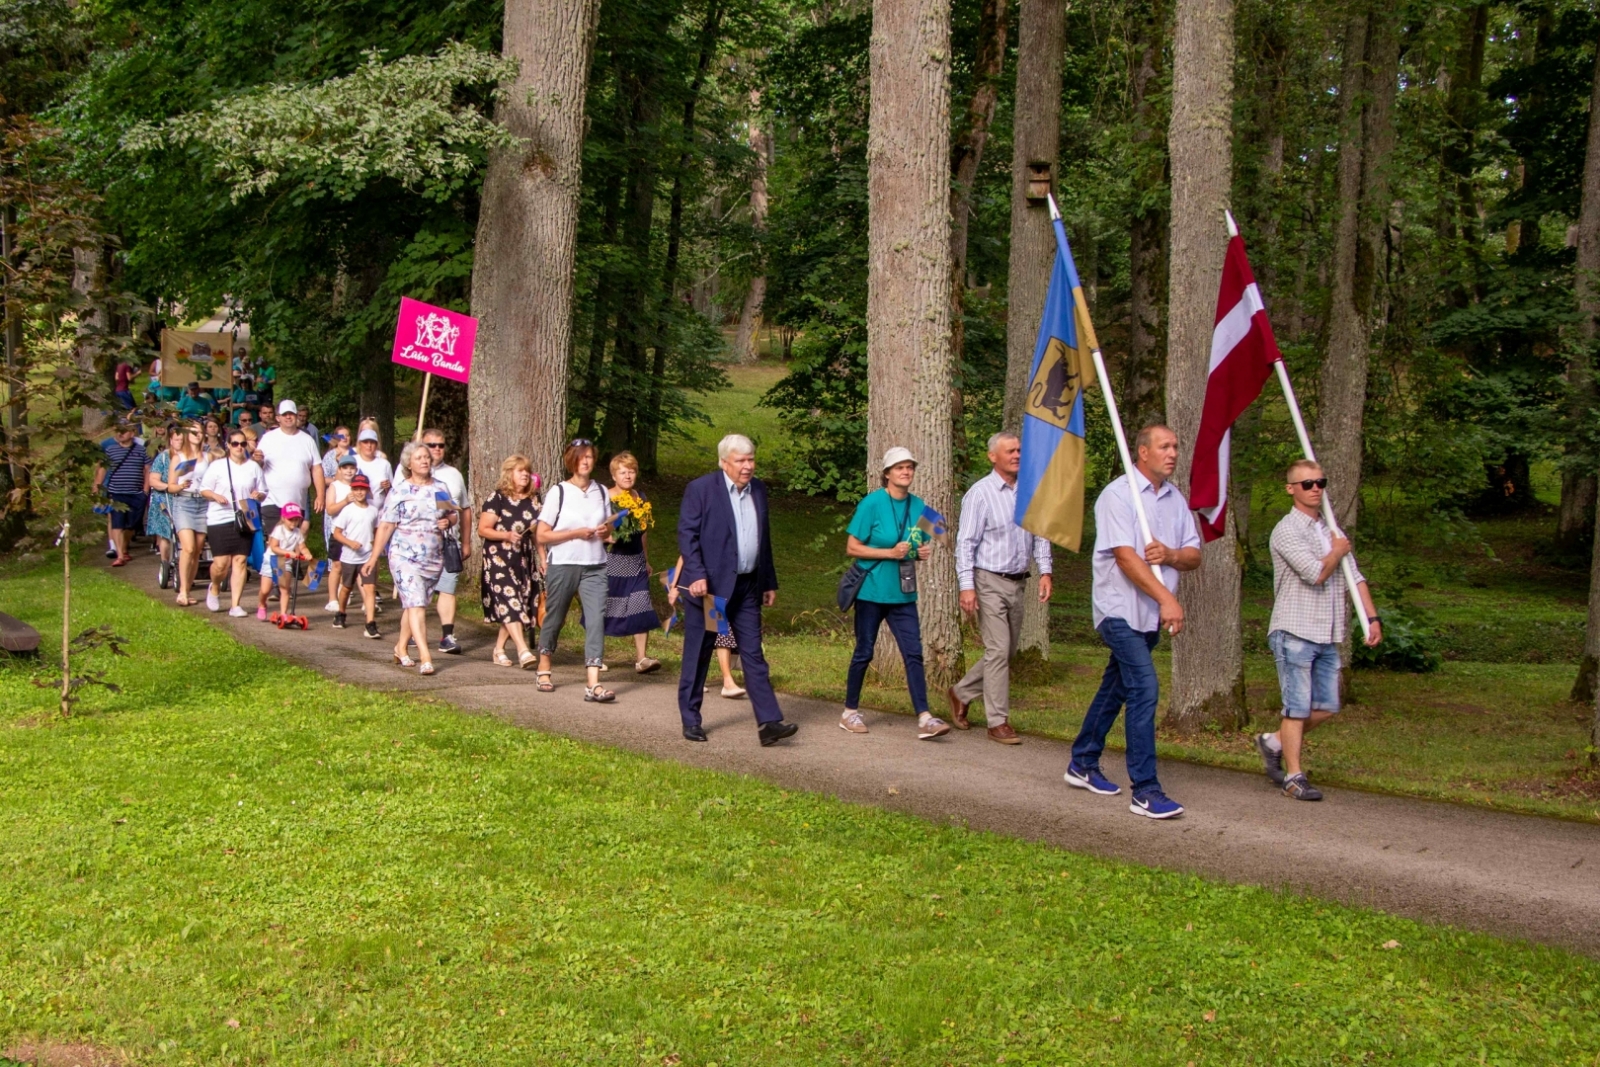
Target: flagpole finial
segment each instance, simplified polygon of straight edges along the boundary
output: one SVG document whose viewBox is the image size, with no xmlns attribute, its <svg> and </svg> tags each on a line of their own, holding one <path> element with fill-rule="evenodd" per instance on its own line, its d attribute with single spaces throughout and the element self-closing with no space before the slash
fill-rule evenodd
<svg viewBox="0 0 1600 1067">
<path fill-rule="evenodd" d="M 1052 193 L 1047 193 L 1047 198 L 1050 214 L 1051 221 L 1059 221 L 1062 217 Z"/>
<path fill-rule="evenodd" d="M 1230 210 L 1225 209 L 1225 216 L 1228 234 L 1230 238 L 1239 237 L 1239 231 L 1235 220 Z"/>
</svg>

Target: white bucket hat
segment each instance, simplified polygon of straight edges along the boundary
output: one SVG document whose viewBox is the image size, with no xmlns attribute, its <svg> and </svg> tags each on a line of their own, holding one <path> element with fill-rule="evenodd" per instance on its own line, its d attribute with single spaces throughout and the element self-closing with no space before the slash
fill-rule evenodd
<svg viewBox="0 0 1600 1067">
<path fill-rule="evenodd" d="M 896 446 L 887 450 L 883 457 L 880 469 L 886 471 L 901 463 L 910 461 L 915 467 L 918 461 L 907 448 Z"/>
</svg>

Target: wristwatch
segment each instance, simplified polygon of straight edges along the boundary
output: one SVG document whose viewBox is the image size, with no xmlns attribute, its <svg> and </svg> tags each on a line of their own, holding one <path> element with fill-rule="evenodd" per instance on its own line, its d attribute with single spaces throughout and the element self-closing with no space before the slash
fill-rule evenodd
<svg viewBox="0 0 1600 1067">
<path fill-rule="evenodd" d="M 1368 616 L 1367 621 L 1370 623 L 1379 623 L 1381 619 L 1377 616 Z"/>
</svg>

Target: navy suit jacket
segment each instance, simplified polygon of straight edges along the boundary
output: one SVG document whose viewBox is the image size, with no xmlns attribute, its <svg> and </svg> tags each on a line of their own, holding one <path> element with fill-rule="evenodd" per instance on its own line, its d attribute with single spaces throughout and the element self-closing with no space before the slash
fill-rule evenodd
<svg viewBox="0 0 1600 1067">
<path fill-rule="evenodd" d="M 683 572 L 675 581 L 684 588 L 699 580 L 706 579 L 711 595 L 725 597 L 732 595 L 738 569 L 738 545 L 736 520 L 724 473 L 720 470 L 695 479 L 687 485 L 681 508 L 678 529 L 679 549 L 684 561 Z M 760 594 L 778 588 L 771 543 L 768 498 L 765 486 L 759 479 L 751 479 L 750 492 L 756 515 L 759 541 L 755 576 Z"/>
</svg>

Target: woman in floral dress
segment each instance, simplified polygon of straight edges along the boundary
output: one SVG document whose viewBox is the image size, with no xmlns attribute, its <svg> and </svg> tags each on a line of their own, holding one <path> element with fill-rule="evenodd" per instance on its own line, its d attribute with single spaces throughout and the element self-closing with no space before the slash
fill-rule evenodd
<svg viewBox="0 0 1600 1067">
<path fill-rule="evenodd" d="M 164 446 L 154 457 L 148 470 L 146 485 L 149 495 L 145 519 L 145 533 L 157 539 L 160 562 L 158 572 L 159 588 L 171 589 L 175 575 L 173 549 L 176 534 L 172 517 L 172 503 L 169 494 L 169 474 L 172 468 L 172 451 L 182 445 L 182 429 L 178 422 L 168 422 L 163 429 Z"/>
<path fill-rule="evenodd" d="M 387 496 L 371 557 L 363 567 L 363 575 L 375 575 L 377 561 L 386 549 L 402 610 L 400 630 L 394 653 L 395 664 L 405 667 L 416 665 L 408 656 L 410 640 L 415 640 L 419 653 L 421 674 L 428 675 L 435 673 L 426 632 L 426 610 L 443 569 L 443 532 L 460 521 L 444 484 L 433 480 L 430 451 L 413 442 L 402 450 L 399 467 L 406 477 L 394 485 Z"/>
<path fill-rule="evenodd" d="M 528 669 L 537 665 L 537 655 L 528 647 L 525 630 L 535 622 L 536 588 L 540 571 L 532 534 L 542 504 L 529 458 L 515 454 L 504 461 L 495 492 L 481 506 L 478 531 L 485 545 L 482 578 L 482 594 L 485 618 L 501 624 L 492 657 L 495 665 Z M 515 644 L 519 656 L 515 665 L 503 650 L 508 638 Z"/>
</svg>

